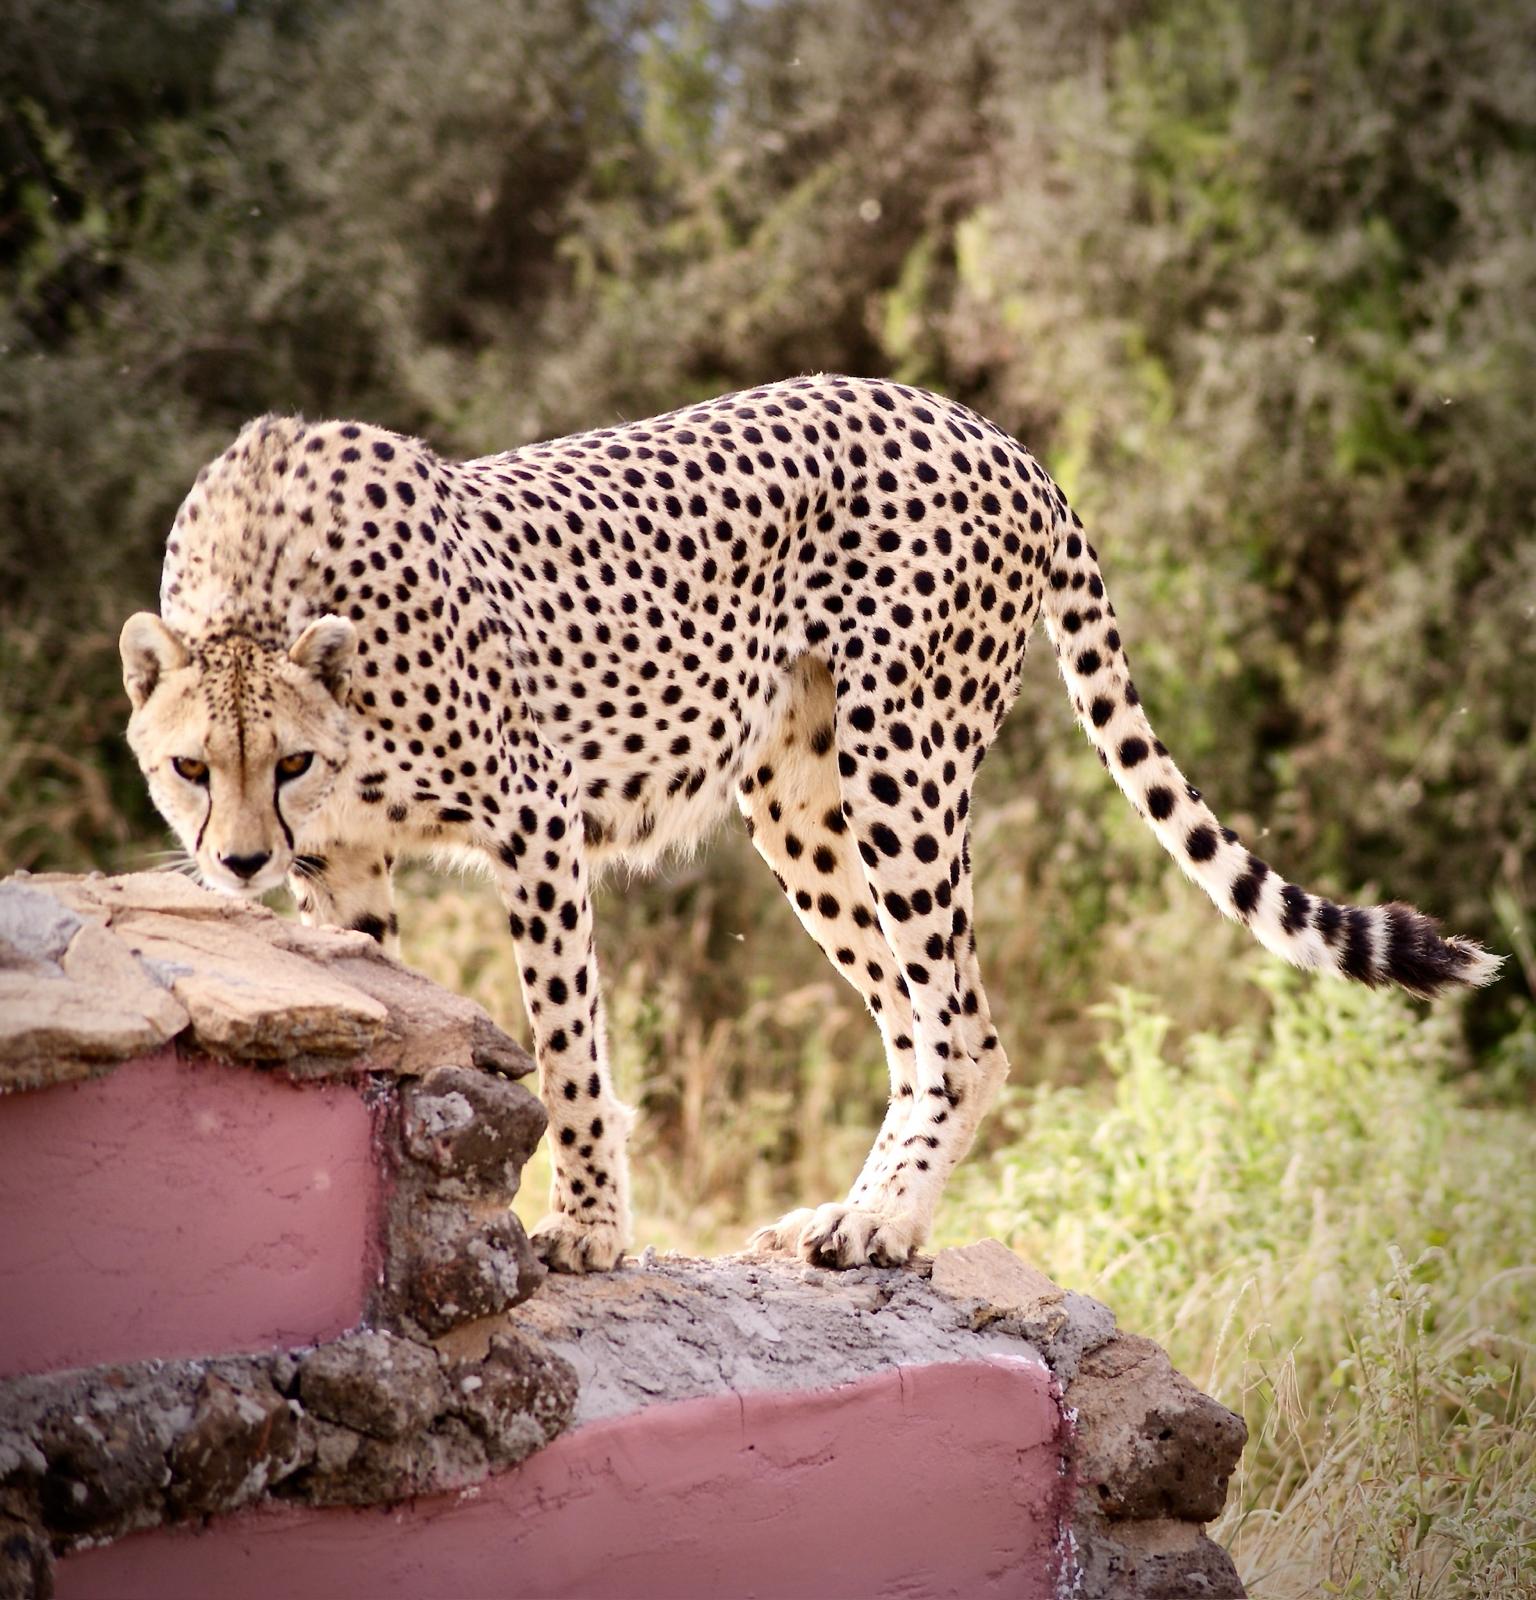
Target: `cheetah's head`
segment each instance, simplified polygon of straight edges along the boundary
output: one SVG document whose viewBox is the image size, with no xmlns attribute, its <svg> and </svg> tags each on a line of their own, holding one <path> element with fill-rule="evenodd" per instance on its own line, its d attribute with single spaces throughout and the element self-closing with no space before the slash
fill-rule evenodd
<svg viewBox="0 0 1536 1600">
<path fill-rule="evenodd" d="M 210 887 L 234 894 L 260 894 L 280 884 L 331 793 L 347 757 L 350 716 L 346 708 L 356 637 L 351 622 L 329 614 L 309 623 L 286 649 L 237 631 L 186 640 L 152 613 L 138 613 L 125 623 L 120 641 L 125 683 L 133 708 L 127 737 L 145 775 L 154 801 Z"/>
</svg>

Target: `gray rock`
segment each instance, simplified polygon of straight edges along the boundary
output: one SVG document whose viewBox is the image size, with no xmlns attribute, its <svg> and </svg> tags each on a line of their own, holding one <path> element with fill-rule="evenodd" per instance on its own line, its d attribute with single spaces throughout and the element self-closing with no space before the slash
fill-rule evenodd
<svg viewBox="0 0 1536 1600">
<path fill-rule="evenodd" d="M 45 891 L 27 883 L 10 880 L 0 884 L 0 969 L 45 970 L 51 967 L 57 970 L 65 951 L 82 926 L 82 918 Z"/>
<path fill-rule="evenodd" d="M 305 1409 L 316 1417 L 383 1440 L 393 1440 L 424 1427 L 443 1409 L 446 1393 L 437 1355 L 430 1349 L 382 1330 L 348 1334 L 307 1354 L 300 1363 L 297 1392 Z"/>
<path fill-rule="evenodd" d="M 407 1154 L 437 1175 L 430 1190 L 441 1197 L 468 1198 L 491 1193 L 507 1203 L 516 1195 L 522 1169 L 547 1127 L 547 1116 L 541 1103 L 521 1084 L 472 1067 L 442 1066 L 404 1087 L 402 1094 L 402 1138 Z"/>
<path fill-rule="evenodd" d="M 973 1325 L 971 1306 L 937 1291 L 926 1276 L 926 1262 L 903 1268 L 864 1267 L 843 1273 L 805 1268 L 802 1263 L 766 1256 L 735 1256 L 706 1261 L 655 1254 L 615 1272 L 585 1277 L 557 1274 L 514 1316 L 515 1327 L 534 1332 L 575 1367 L 581 1380 L 576 1415 L 578 1424 L 636 1411 L 655 1402 L 716 1394 L 723 1390 L 806 1389 L 830 1386 L 891 1367 L 1024 1354 L 1033 1348 L 1014 1335 Z"/>
<path fill-rule="evenodd" d="M 1084 1508 L 1113 1520 L 1171 1517 L 1203 1524 L 1221 1514 L 1230 1478 L 1246 1442 L 1247 1430 L 1241 1418 L 1195 1388 L 1152 1340 L 1123 1333 L 1084 1358 L 1067 1394 L 1067 1404 L 1076 1410 L 1076 1472 Z"/>
<path fill-rule="evenodd" d="M 535 1254 L 519 1219 L 508 1209 L 495 1209 L 480 1213 L 446 1201 L 416 1198 L 404 1187 L 394 1198 L 382 1311 L 409 1331 L 419 1330 L 428 1338 L 437 1338 L 462 1324 L 498 1314 L 527 1299 L 545 1281 L 546 1270 Z"/>
</svg>

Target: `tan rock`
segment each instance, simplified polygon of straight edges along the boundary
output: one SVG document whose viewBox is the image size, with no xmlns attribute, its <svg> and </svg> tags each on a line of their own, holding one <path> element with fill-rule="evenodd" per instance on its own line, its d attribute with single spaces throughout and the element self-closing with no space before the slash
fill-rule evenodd
<svg viewBox="0 0 1536 1600">
<path fill-rule="evenodd" d="M 958 1300 L 971 1300 L 981 1303 L 973 1322 L 978 1326 L 1007 1317 L 1028 1325 L 1035 1336 L 1051 1337 L 1067 1320 L 1067 1311 L 1062 1305 L 1065 1291 L 996 1239 L 986 1239 L 969 1246 L 940 1250 L 933 1260 L 932 1279 L 934 1287 Z"/>
<path fill-rule="evenodd" d="M 279 919 L 271 937 L 283 948 L 326 964 L 334 975 L 385 1005 L 392 1021 L 370 1053 L 372 1064 L 404 1075 L 419 1076 L 446 1064 L 472 1065 L 514 1077 L 524 1076 L 535 1068 L 529 1053 L 496 1026 L 480 1005 L 440 986 L 387 955 L 367 934 L 328 928 L 317 928 Z"/>
<path fill-rule="evenodd" d="M 159 1050 L 187 1025 L 188 1012 L 170 993 L 153 981 L 125 947 L 99 923 L 87 922 L 75 933 L 54 976 L 39 972 L 0 972 L 0 1089 L 26 1088 L 86 1076 L 111 1062 Z"/>
<path fill-rule="evenodd" d="M 83 914 L 105 914 L 109 922 L 117 912 L 127 910 L 169 912 L 197 918 L 270 925 L 281 919 L 261 903 L 213 893 L 179 872 L 142 872 L 110 876 L 101 875 L 37 874 L 26 879 L 29 886 L 45 890 L 61 902 Z"/>
<path fill-rule="evenodd" d="M 332 964 L 331 971 L 387 1007 L 393 1021 L 375 1049 L 375 1059 L 401 1075 L 423 1075 L 434 1067 L 451 1064 L 473 1065 L 519 1078 L 533 1071 L 535 1063 L 525 1050 L 495 1025 L 479 1005 L 378 954 L 376 945 L 371 952 L 360 956 L 344 956 Z"/>
<path fill-rule="evenodd" d="M 234 920 L 200 920 L 190 928 L 180 914 L 124 909 L 113 916 L 114 932 L 141 958 L 156 964 L 189 1014 L 194 1040 L 211 1053 L 245 1059 L 284 1060 L 298 1055 L 355 1056 L 365 1052 L 385 1034 L 390 1014 L 385 1006 L 311 962 L 275 946 L 266 931 L 241 926 Z"/>
<path fill-rule="evenodd" d="M 367 934 L 302 926 L 257 903 L 212 893 L 176 873 L 18 877 L 0 885 L 0 1086 L 23 1087 L 72 1078 L 159 1047 L 190 1026 L 192 1043 L 214 1055 L 284 1063 L 294 1076 L 327 1076 L 365 1054 L 371 1069 L 417 1076 L 444 1065 L 476 1066 L 517 1078 L 532 1070 L 532 1059 L 473 1002 L 444 990 L 385 955 Z"/>
</svg>

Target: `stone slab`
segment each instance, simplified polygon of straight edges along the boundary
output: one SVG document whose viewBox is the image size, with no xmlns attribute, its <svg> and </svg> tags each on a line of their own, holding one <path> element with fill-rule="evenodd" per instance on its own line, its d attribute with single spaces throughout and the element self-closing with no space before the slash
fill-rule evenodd
<svg viewBox="0 0 1536 1600">
<path fill-rule="evenodd" d="M 781 1257 L 748 1254 L 704 1260 L 647 1251 L 611 1273 L 585 1277 L 554 1274 L 535 1297 L 509 1315 L 512 1325 L 533 1332 L 574 1365 L 581 1382 L 575 1419 L 581 1424 L 632 1412 L 662 1400 L 680 1400 L 716 1393 L 722 1386 L 741 1391 L 822 1387 L 895 1367 L 1003 1357 L 1035 1361 L 1061 1384 L 1071 1378 L 1080 1351 L 1112 1336 L 1113 1320 L 1099 1303 L 1077 1296 L 1063 1298 L 1064 1320 L 1049 1344 L 1033 1345 L 1016 1327 L 977 1324 L 972 1303 L 948 1295 L 931 1280 L 936 1264 L 920 1261 L 906 1268 L 821 1269 Z M 472 1341 L 478 1334 L 473 1325 L 459 1337 Z"/>
</svg>

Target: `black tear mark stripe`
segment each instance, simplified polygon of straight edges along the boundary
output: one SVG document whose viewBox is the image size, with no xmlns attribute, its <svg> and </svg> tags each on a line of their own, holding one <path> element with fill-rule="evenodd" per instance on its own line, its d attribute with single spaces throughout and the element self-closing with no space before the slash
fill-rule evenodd
<svg viewBox="0 0 1536 1600">
<path fill-rule="evenodd" d="M 282 813 L 281 800 L 281 783 L 277 778 L 274 768 L 273 797 L 273 803 L 274 813 L 281 829 L 288 848 L 291 852 L 295 847 L 295 841 L 294 836 Z"/>
</svg>

